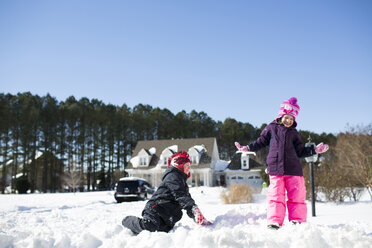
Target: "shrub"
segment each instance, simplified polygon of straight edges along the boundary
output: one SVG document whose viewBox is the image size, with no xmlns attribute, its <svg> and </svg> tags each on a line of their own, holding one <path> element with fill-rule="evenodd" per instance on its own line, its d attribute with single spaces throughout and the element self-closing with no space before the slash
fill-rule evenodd
<svg viewBox="0 0 372 248">
<path fill-rule="evenodd" d="M 252 187 L 247 184 L 232 184 L 229 189 L 228 193 L 225 192 L 225 191 L 221 193 L 221 197 L 224 203 L 228 204 L 248 203 L 253 201 L 253 199 L 252 195 L 254 191 Z"/>
<path fill-rule="evenodd" d="M 28 178 L 25 176 L 21 176 L 23 177 L 18 178 L 16 182 L 16 189 L 17 189 L 19 194 L 23 194 L 27 193 L 27 192 L 30 188 L 30 183 L 28 182 Z"/>
</svg>

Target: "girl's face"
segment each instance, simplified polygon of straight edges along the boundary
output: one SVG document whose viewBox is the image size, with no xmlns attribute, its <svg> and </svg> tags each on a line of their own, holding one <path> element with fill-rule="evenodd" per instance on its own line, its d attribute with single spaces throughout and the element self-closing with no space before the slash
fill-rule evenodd
<svg viewBox="0 0 372 248">
<path fill-rule="evenodd" d="M 292 116 L 290 115 L 284 115 L 282 118 L 282 122 L 285 127 L 287 127 L 287 128 L 292 126 L 294 122 L 294 120 Z"/>
<path fill-rule="evenodd" d="M 184 172 L 187 176 L 190 172 L 190 168 L 191 164 L 188 162 L 189 163 L 185 163 L 183 167 L 184 167 Z"/>
</svg>

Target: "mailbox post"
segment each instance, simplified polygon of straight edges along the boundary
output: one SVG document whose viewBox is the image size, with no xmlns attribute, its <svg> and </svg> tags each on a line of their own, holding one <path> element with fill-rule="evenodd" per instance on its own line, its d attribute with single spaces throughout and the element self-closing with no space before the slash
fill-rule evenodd
<svg viewBox="0 0 372 248">
<path fill-rule="evenodd" d="M 316 215 L 315 205 L 315 201 L 314 182 L 314 164 L 317 160 L 318 158 L 318 154 L 314 154 L 313 156 L 307 157 L 305 158 L 306 162 L 308 162 L 310 166 L 310 176 L 311 194 L 311 198 L 312 212 L 312 216 L 315 217 Z M 315 143 L 313 143 L 312 144 L 310 135 L 309 134 L 308 143 L 305 144 L 305 147 L 309 147 L 314 146 L 315 148 Z"/>
</svg>

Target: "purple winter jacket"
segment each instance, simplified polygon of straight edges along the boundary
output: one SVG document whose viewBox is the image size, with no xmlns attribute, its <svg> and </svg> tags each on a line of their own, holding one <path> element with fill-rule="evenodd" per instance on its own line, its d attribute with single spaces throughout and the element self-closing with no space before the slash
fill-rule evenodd
<svg viewBox="0 0 372 248">
<path fill-rule="evenodd" d="M 269 175 L 286 175 L 303 176 L 303 170 L 299 158 L 307 157 L 315 154 L 314 147 L 304 147 L 303 143 L 297 130 L 295 121 L 292 126 L 288 128 L 274 120 L 274 121 L 267 126 L 265 128 L 261 133 L 258 139 L 248 145 L 251 152 L 252 151 L 257 151 L 269 145 L 270 147 L 268 156 L 266 161 L 267 165 L 267 171 Z"/>
</svg>

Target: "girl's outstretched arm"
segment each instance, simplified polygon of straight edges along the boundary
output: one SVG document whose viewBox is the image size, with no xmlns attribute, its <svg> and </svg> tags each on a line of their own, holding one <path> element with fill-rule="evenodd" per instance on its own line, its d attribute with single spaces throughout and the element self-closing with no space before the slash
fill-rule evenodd
<svg viewBox="0 0 372 248">
<path fill-rule="evenodd" d="M 261 133 L 259 137 L 253 142 L 248 145 L 249 150 L 254 152 L 258 151 L 262 149 L 270 144 L 271 134 L 269 129 L 268 127 L 270 126 L 267 126 Z"/>
</svg>

